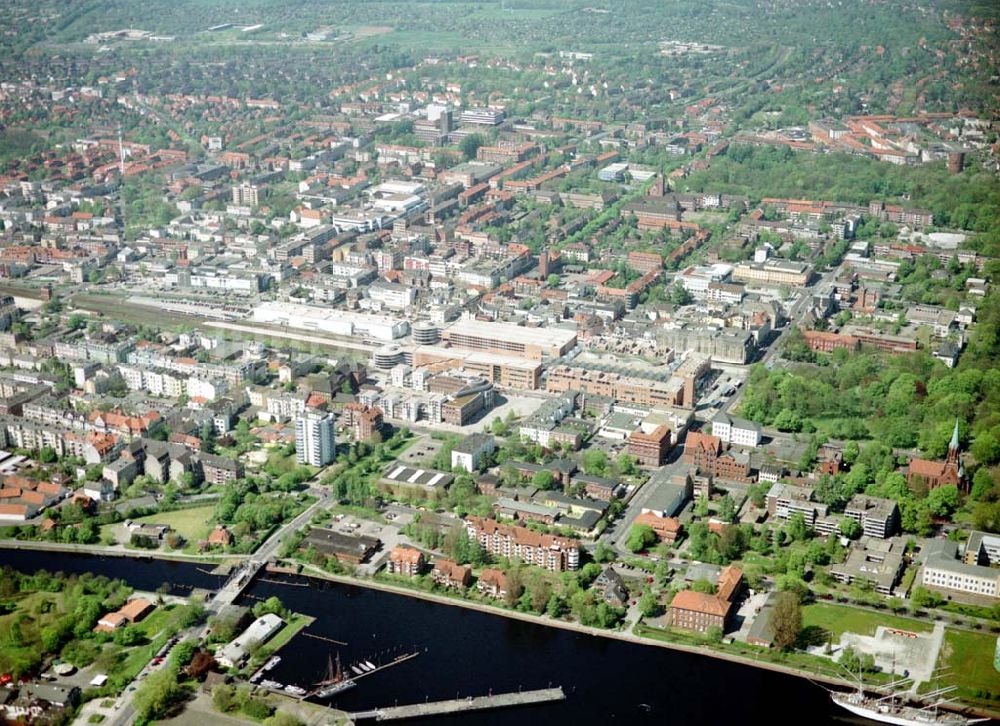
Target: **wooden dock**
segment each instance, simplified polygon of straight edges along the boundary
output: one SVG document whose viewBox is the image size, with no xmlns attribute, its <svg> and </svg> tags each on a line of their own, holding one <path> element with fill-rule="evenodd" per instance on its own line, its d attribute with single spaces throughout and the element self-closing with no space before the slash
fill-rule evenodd
<svg viewBox="0 0 1000 726">
<path fill-rule="evenodd" d="M 566 696 L 561 687 L 525 691 L 407 705 L 380 708 L 348 714 L 352 721 L 367 720 L 385 721 L 425 717 L 500 708 L 537 704 L 565 700 Z"/>
</svg>

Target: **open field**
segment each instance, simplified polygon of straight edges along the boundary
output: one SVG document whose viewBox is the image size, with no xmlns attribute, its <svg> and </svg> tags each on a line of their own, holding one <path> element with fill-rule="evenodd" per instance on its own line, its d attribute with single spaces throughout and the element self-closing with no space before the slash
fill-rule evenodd
<svg viewBox="0 0 1000 726">
<path fill-rule="evenodd" d="M 843 633 L 848 632 L 869 636 L 874 635 L 877 627 L 882 626 L 915 632 L 930 632 L 933 628 L 932 624 L 883 612 L 878 613 L 853 607 L 822 603 L 815 603 L 802 607 L 802 620 L 803 628 L 817 627 L 827 631 L 836 642 Z"/>
<path fill-rule="evenodd" d="M 943 646 L 939 657 L 938 666 L 942 670 L 941 685 L 958 685 L 957 696 L 965 701 L 989 704 L 993 698 L 1000 697 L 1000 674 L 993 664 L 997 636 L 949 629 L 946 633 Z"/>
<path fill-rule="evenodd" d="M 141 523 L 167 524 L 189 542 L 196 542 L 207 537 L 212 528 L 210 521 L 214 509 L 214 505 L 205 506 L 158 513 L 134 520 Z"/>
</svg>

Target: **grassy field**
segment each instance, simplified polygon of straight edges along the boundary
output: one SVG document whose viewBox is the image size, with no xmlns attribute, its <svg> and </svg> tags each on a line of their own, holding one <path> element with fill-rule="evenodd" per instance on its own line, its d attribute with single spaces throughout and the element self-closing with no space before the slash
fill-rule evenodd
<svg viewBox="0 0 1000 726">
<path fill-rule="evenodd" d="M 839 636 L 845 632 L 850 632 L 870 636 L 874 634 L 878 625 L 916 632 L 930 632 L 933 628 L 932 624 L 887 613 L 874 612 L 853 607 L 822 603 L 815 603 L 802 607 L 802 620 L 803 628 L 820 628 L 830 633 L 835 642 L 839 640 Z"/>
<path fill-rule="evenodd" d="M 995 635 L 953 630 L 949 629 L 946 633 L 944 643 L 939 657 L 938 668 L 945 668 L 941 681 L 944 686 L 952 684 L 960 686 L 957 694 L 963 701 L 987 703 L 995 707 L 995 702 L 990 703 L 991 699 L 1000 696 L 1000 673 L 994 668 L 993 661 L 997 639 Z"/>
<path fill-rule="evenodd" d="M 134 520 L 141 523 L 167 524 L 182 536 L 190 543 L 195 543 L 199 540 L 206 538 L 211 531 L 212 527 L 210 520 L 215 509 L 214 505 L 158 513 Z"/>
</svg>

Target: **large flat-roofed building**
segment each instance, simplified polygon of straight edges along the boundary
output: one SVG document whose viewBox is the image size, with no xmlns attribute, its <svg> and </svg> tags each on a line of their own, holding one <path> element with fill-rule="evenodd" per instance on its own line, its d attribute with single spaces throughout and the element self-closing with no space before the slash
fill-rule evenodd
<svg viewBox="0 0 1000 726">
<path fill-rule="evenodd" d="M 862 580 L 870 582 L 878 593 L 889 596 L 899 579 L 904 567 L 901 542 L 864 537 L 857 542 L 853 543 L 847 559 L 844 563 L 832 566 L 829 571 L 833 577 L 847 584 Z"/>
<path fill-rule="evenodd" d="M 556 365 L 548 369 L 546 388 L 549 392 L 560 393 L 572 390 L 607 397 L 620 402 L 658 408 L 695 407 L 694 395 L 697 375 L 681 375 L 680 368 L 667 382 L 565 365 Z"/>
<path fill-rule="evenodd" d="M 442 332 L 442 338 L 450 347 L 504 354 L 535 360 L 560 357 L 571 350 L 577 343 L 576 331 L 558 327 L 530 328 L 507 323 L 478 321 L 469 319 L 457 321 Z"/>
<path fill-rule="evenodd" d="M 979 531 L 973 531 L 970 535 L 965 548 L 964 561 L 970 565 L 995 565 L 1000 564 L 1000 535 L 986 533 Z"/>
<path fill-rule="evenodd" d="M 921 554 L 924 564 L 921 581 L 925 586 L 977 596 L 995 598 L 1000 594 L 1000 569 L 979 564 L 970 564 L 957 558 L 957 544 L 951 541 L 934 539 L 922 541 Z M 969 556 L 970 544 L 977 533 L 974 533 L 966 547 L 966 556 Z"/>
<path fill-rule="evenodd" d="M 412 360 L 415 368 L 445 362 L 452 362 L 454 367 L 482 377 L 499 387 L 526 390 L 537 390 L 541 384 L 542 366 L 540 362 L 523 358 L 489 352 L 427 346 L 418 346 L 412 352 Z"/>
<path fill-rule="evenodd" d="M 409 335 L 409 324 L 406 320 L 383 315 L 375 315 L 294 303 L 278 302 L 264 302 L 254 308 L 249 321 L 265 324 L 281 326 L 309 332 L 330 334 L 348 337 L 369 338 L 387 342 Z"/>
<path fill-rule="evenodd" d="M 807 284 L 812 274 L 812 268 L 804 263 L 787 260 L 771 258 L 761 262 L 746 262 L 737 266 L 732 273 L 732 278 L 737 281 L 754 282 L 766 284 L 786 285 L 802 287 Z"/>
<path fill-rule="evenodd" d="M 376 484 L 377 488 L 395 496 L 427 498 L 436 499 L 443 497 L 454 479 L 453 475 L 448 473 L 405 466 L 395 463 L 387 468 Z"/>
<path fill-rule="evenodd" d="M 894 534 L 897 528 L 899 520 L 899 510 L 895 501 L 887 499 L 858 494 L 852 498 L 845 509 L 845 515 L 855 520 L 861 525 L 863 533 L 868 536 L 885 539 Z"/>
<path fill-rule="evenodd" d="M 483 107 L 471 108 L 462 112 L 460 119 L 462 124 L 475 124 L 480 125 L 495 126 L 503 123 L 505 116 L 504 112 L 498 109 Z"/>
<path fill-rule="evenodd" d="M 381 541 L 377 538 L 358 535 L 344 534 L 330 529 L 320 528 L 313 528 L 300 545 L 300 549 L 305 550 L 314 549 L 324 556 L 336 558 L 339 562 L 355 565 L 365 562 L 381 545 Z"/>
</svg>

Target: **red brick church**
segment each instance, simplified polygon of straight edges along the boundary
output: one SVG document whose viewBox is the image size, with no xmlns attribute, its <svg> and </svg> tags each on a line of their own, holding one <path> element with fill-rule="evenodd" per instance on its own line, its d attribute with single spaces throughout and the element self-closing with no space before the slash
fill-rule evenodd
<svg viewBox="0 0 1000 726">
<path fill-rule="evenodd" d="M 912 489 L 923 485 L 929 490 L 942 486 L 955 485 L 961 490 L 965 490 L 967 485 L 965 473 L 960 457 L 959 444 L 959 428 L 956 420 L 945 462 L 919 459 L 911 460 L 908 468 L 907 477 L 908 486 Z"/>
</svg>

